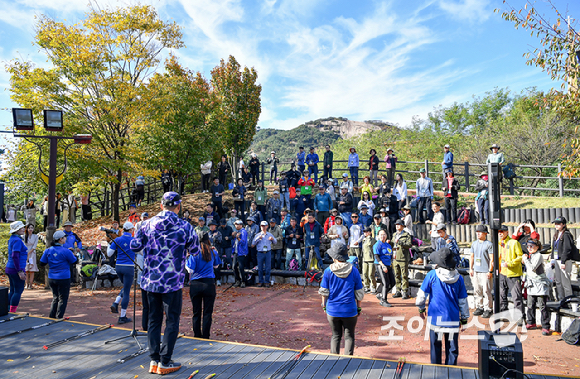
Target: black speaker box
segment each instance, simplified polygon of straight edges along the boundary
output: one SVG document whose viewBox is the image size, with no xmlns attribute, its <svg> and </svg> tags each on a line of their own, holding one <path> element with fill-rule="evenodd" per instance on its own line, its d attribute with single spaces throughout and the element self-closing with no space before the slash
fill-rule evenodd
<svg viewBox="0 0 580 379">
<path fill-rule="evenodd" d="M 478 343 L 478 361 L 479 375 L 480 379 L 491 379 L 500 378 L 523 379 L 523 353 L 521 343 L 515 333 L 495 333 L 488 331 L 478 331 L 479 340 Z M 506 346 L 501 341 L 509 338 L 514 343 Z"/>
</svg>

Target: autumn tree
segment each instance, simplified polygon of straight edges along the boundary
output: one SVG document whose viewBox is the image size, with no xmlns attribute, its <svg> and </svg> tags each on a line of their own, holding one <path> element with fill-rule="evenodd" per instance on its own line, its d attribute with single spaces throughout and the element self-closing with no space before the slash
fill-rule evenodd
<svg viewBox="0 0 580 379">
<path fill-rule="evenodd" d="M 216 133 L 216 137 L 222 148 L 229 156 L 232 167 L 236 167 L 237 160 L 251 145 L 256 129 L 261 110 L 261 85 L 257 84 L 257 73 L 254 68 L 241 67 L 234 57 L 230 56 L 227 62 L 222 59 L 219 65 L 211 71 L 211 83 L 218 105 L 215 113 Z M 237 171 L 235 168 L 232 173 L 235 177 Z"/>
<path fill-rule="evenodd" d="M 578 123 L 580 116 L 580 95 L 578 86 L 579 64 L 577 51 L 580 47 L 580 36 L 567 14 L 558 10 L 551 0 L 546 1 L 551 15 L 546 15 L 536 8 L 531 2 L 527 1 L 523 8 L 517 9 L 504 0 L 506 10 L 496 9 L 506 21 L 513 22 L 516 29 L 521 28 L 530 32 L 540 39 L 540 46 L 524 53 L 528 65 L 539 67 L 548 74 L 553 81 L 561 82 L 561 89 L 552 89 L 547 97 L 541 100 L 576 125 L 574 135 L 567 140 L 566 144 L 570 147 L 569 152 L 562 156 L 565 166 L 565 174 L 571 176 L 580 176 L 580 141 Z"/>
<path fill-rule="evenodd" d="M 16 59 L 5 66 L 11 77 L 10 82 L 13 100 L 21 106 L 33 109 L 37 117 L 43 109 L 61 109 L 65 111 L 65 134 L 88 133 L 94 135 L 92 144 L 80 151 L 75 161 L 87 173 L 83 181 L 96 177 L 111 186 L 113 217 L 119 219 L 119 194 L 124 178 L 145 172 L 137 157 L 141 151 L 133 142 L 135 127 L 144 123 L 147 105 L 147 82 L 160 63 L 164 51 L 171 48 L 176 49 L 183 46 L 182 36 L 178 25 L 161 20 L 152 6 L 137 5 L 124 8 L 102 9 L 91 7 L 83 20 L 76 24 L 69 25 L 44 15 L 40 16 L 36 24 L 36 33 L 34 42 L 46 56 L 50 68 L 36 67 L 33 62 Z"/>
</svg>

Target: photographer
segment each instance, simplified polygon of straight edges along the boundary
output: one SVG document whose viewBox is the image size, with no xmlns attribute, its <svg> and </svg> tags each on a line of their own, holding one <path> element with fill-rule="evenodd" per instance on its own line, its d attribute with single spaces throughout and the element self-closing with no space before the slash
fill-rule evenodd
<svg viewBox="0 0 580 379">
<path fill-rule="evenodd" d="M 528 255 L 527 241 L 531 239 L 538 240 L 541 238 L 535 229 L 535 223 L 532 219 L 528 219 L 522 223 L 516 228 L 516 232 L 512 235 L 512 239 L 516 240 L 521 243 L 523 253 Z"/>
<path fill-rule="evenodd" d="M 143 250 L 144 266 L 140 285 L 147 293 L 149 308 L 148 342 L 151 361 L 148 372 L 164 375 L 179 370 L 182 364 L 171 360 L 172 355 L 179 331 L 179 324 L 182 305 L 182 292 L 185 276 L 185 263 L 187 253 L 194 254 L 200 254 L 200 248 L 198 239 L 191 225 L 178 217 L 181 206 L 181 196 L 175 192 L 168 192 L 163 195 L 161 203 L 162 211 L 141 227 L 130 244 L 130 248 L 135 251 Z M 164 310 L 166 317 L 166 328 L 161 342 L 161 331 Z"/>
<path fill-rule="evenodd" d="M 129 248 L 132 240 L 133 240 L 132 233 L 134 226 L 131 222 L 125 222 L 123 226 L 124 233 L 110 244 L 107 250 L 107 256 L 110 257 L 117 253 L 116 273 L 123 284 L 122 289 L 114 302 L 111 306 L 111 313 L 119 313 L 118 308 L 119 302 L 121 302 L 121 312 L 117 323 L 122 324 L 131 322 L 132 320 L 126 316 L 128 306 L 130 298 L 130 292 L 134 277 L 134 269 L 135 252 Z"/>
</svg>

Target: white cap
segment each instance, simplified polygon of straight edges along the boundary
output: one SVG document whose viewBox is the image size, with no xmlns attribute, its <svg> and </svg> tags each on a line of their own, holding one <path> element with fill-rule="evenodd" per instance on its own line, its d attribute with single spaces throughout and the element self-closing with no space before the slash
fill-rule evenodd
<svg viewBox="0 0 580 379">
<path fill-rule="evenodd" d="M 10 234 L 16 233 L 19 230 L 25 227 L 24 223 L 21 221 L 15 221 L 10 224 Z"/>
<path fill-rule="evenodd" d="M 133 223 L 132 223 L 128 221 L 123 224 L 123 229 L 127 231 L 128 231 L 134 228 L 134 227 Z"/>
<path fill-rule="evenodd" d="M 63 232 L 65 231 L 57 230 L 53 235 L 53 240 L 56 241 L 57 241 L 62 238 L 66 236 L 67 235 Z"/>
<path fill-rule="evenodd" d="M 266 221 L 261 221 L 260 225 L 263 226 L 268 226 L 268 222 Z"/>
</svg>

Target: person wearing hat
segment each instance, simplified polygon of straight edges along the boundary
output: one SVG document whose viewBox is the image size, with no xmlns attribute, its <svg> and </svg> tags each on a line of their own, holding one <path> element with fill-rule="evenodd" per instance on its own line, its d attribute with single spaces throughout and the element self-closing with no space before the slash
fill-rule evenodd
<svg viewBox="0 0 580 379">
<path fill-rule="evenodd" d="M 416 192 L 418 199 L 417 206 L 418 220 L 421 225 L 425 223 L 424 209 L 427 211 L 427 220 L 432 220 L 433 214 L 431 208 L 431 203 L 434 193 L 432 180 L 426 176 L 426 172 L 425 168 L 420 168 L 420 178 L 416 182 Z"/>
<path fill-rule="evenodd" d="M 459 336 L 458 329 L 461 325 L 466 325 L 469 318 L 468 296 L 463 278 L 455 268 L 457 264 L 453 254 L 447 247 L 430 254 L 430 261 L 436 265 L 436 269 L 429 271 L 425 278 L 417 295 L 415 303 L 419 310 L 420 317 L 425 320 L 425 314 L 428 313 L 429 320 L 428 324 L 430 336 L 430 348 L 431 364 L 442 364 L 442 350 L 445 345 L 445 365 L 457 365 L 457 361 L 459 352 L 458 345 Z M 426 313 L 426 299 L 429 295 L 429 309 Z"/>
<path fill-rule="evenodd" d="M 323 226 L 329 216 L 330 210 L 334 206 L 332 200 L 329 194 L 325 191 L 324 186 L 320 183 L 318 193 L 315 197 L 314 202 L 314 208 L 316 216 L 317 221 Z"/>
<path fill-rule="evenodd" d="M 391 228 L 391 224 L 390 217 L 389 217 L 387 209 L 383 207 L 383 208 L 380 209 L 379 212 L 381 216 L 381 223 L 385 225 L 386 226 L 388 231 L 388 235 L 391 236 L 392 234 Z"/>
<path fill-rule="evenodd" d="M 550 313 L 547 307 L 548 297 L 551 291 L 552 285 L 551 281 L 546 276 L 544 265 L 544 260 L 540 250 L 542 246 L 540 241 L 534 238 L 527 240 L 527 252 L 523 255 L 522 262 L 526 268 L 526 279 L 524 284 L 527 289 L 527 306 L 526 329 L 528 330 L 536 328 L 536 305 L 539 309 L 541 314 L 541 321 L 542 335 L 546 336 L 550 335 Z"/>
<path fill-rule="evenodd" d="M 210 159 L 204 163 L 203 162 L 200 166 L 202 177 L 202 193 L 206 193 L 209 191 L 212 168 L 213 163 L 211 159 Z"/>
<path fill-rule="evenodd" d="M 130 204 L 129 209 L 129 215 L 127 219 L 127 221 L 128 221 L 134 224 L 141 220 L 140 219 L 139 215 L 136 212 L 136 205 L 134 204 Z"/>
<path fill-rule="evenodd" d="M 489 225 L 489 206 L 488 173 L 484 171 L 480 173 L 479 178 L 476 183 L 474 188 L 477 194 L 475 199 L 479 215 L 480 225 Z"/>
<path fill-rule="evenodd" d="M 245 203 L 247 191 L 246 187 L 245 187 L 241 178 L 238 177 L 236 187 L 232 190 L 232 194 L 234 201 L 234 209 L 239 212 L 243 220 L 245 213 Z"/>
<path fill-rule="evenodd" d="M 384 230 L 387 234 L 388 239 L 390 239 L 391 234 L 389 230 L 387 225 L 382 222 L 382 218 L 380 214 L 376 213 L 373 217 L 373 222 L 371 225 L 371 233 L 372 237 L 376 240 L 378 240 L 378 234 L 380 230 Z"/>
<path fill-rule="evenodd" d="M 322 265 L 323 261 L 320 254 L 320 238 L 324 233 L 322 226 L 316 221 L 315 217 L 314 212 L 309 212 L 307 215 L 307 221 L 303 226 L 305 246 L 305 265 L 306 269 L 310 269 L 309 268 L 310 253 L 313 249 L 317 259 L 317 268 L 322 270 Z M 315 266 L 312 261 L 312 266 Z"/>
<path fill-rule="evenodd" d="M 389 186 L 393 187 L 393 182 L 395 174 L 396 168 L 396 163 L 398 159 L 395 154 L 393 149 L 392 148 L 388 148 L 386 154 L 384 158 L 384 162 L 386 163 L 386 167 L 388 182 Z"/>
<path fill-rule="evenodd" d="M 235 282 L 233 286 L 238 287 L 245 288 L 247 279 L 244 269 L 250 265 L 249 256 L 248 241 L 249 241 L 247 229 L 245 229 L 242 221 L 238 219 L 234 223 L 235 230 L 233 231 L 234 243 L 232 250 L 232 267 L 234 271 Z M 250 218 L 246 221 L 248 222 Z"/>
<path fill-rule="evenodd" d="M 254 192 L 254 202 L 256 203 L 257 207 L 261 214 L 261 217 L 259 221 L 263 220 L 263 217 L 266 217 L 266 202 L 268 198 L 268 195 L 267 188 L 265 188 L 264 183 L 260 180 L 258 180 L 258 183 L 256 188 Z"/>
<path fill-rule="evenodd" d="M 110 308 L 112 313 L 119 313 L 118 307 L 121 302 L 121 312 L 118 320 L 118 324 L 123 324 L 133 321 L 126 316 L 127 310 L 130 299 L 130 292 L 134 277 L 135 261 L 136 256 L 134 251 L 130 247 L 133 237 L 132 232 L 134 228 L 133 223 L 126 221 L 123 226 L 123 232 L 122 236 L 116 238 L 107 248 L 107 256 L 110 257 L 116 254 L 117 258 L 115 269 L 119 278 L 123 285 L 123 287 Z"/>
<path fill-rule="evenodd" d="M 315 153 L 315 149 L 314 147 L 310 147 L 309 153 L 307 157 L 306 158 L 306 162 L 308 165 L 308 170 L 310 174 L 311 178 L 313 175 L 315 183 L 319 182 L 318 181 L 318 168 L 319 158 L 318 154 Z"/>
<path fill-rule="evenodd" d="M 426 223 L 431 225 L 430 238 L 431 236 L 431 246 L 435 252 L 437 249 L 436 244 L 439 237 L 438 230 L 438 226 L 445 223 L 445 218 L 443 214 L 440 210 L 441 203 L 435 201 L 432 205 L 432 209 L 433 215 L 432 220 L 426 220 Z"/>
<path fill-rule="evenodd" d="M 346 186 L 349 193 L 353 193 L 354 186 L 353 183 L 349 178 L 347 173 L 343 173 L 342 176 L 342 182 L 339 183 L 339 187 L 341 188 L 344 186 Z"/>
<path fill-rule="evenodd" d="M 350 152 L 348 160 L 348 166 L 350 174 L 351 177 L 354 184 L 354 186 L 358 187 L 358 177 L 359 161 L 359 157 L 354 146 L 349 149 Z"/>
<path fill-rule="evenodd" d="M 493 313 L 492 281 L 493 277 L 493 244 L 487 239 L 488 229 L 485 225 L 478 225 L 476 228 L 477 239 L 471 244 L 470 263 L 470 269 L 469 271 L 473 285 L 475 310 L 473 313 L 474 316 L 481 316 L 488 319 Z"/>
<path fill-rule="evenodd" d="M 267 158 L 266 163 L 270 165 L 270 185 L 276 184 L 277 182 L 278 165 L 280 162 L 279 158 L 276 157 L 275 151 L 271 151 L 270 156 L 271 157 Z"/>
<path fill-rule="evenodd" d="M 336 218 L 338 215 L 338 210 L 335 208 L 333 208 L 330 213 L 330 215 L 327 219 L 324 224 L 324 233 L 327 234 L 329 230 L 335 223 Z"/>
<path fill-rule="evenodd" d="M 444 147 L 444 159 L 442 163 L 442 167 L 445 173 L 448 169 L 449 170 L 453 171 L 453 158 L 454 158 L 453 154 L 450 150 L 450 146 L 451 145 L 447 144 Z"/>
<path fill-rule="evenodd" d="M 374 255 L 373 248 L 376 242 L 375 238 L 372 237 L 372 232 L 371 228 L 367 226 L 363 229 L 364 237 L 362 243 L 362 272 L 363 276 L 364 288 L 365 293 L 376 293 L 376 280 L 375 275 L 376 271 L 374 263 Z"/>
<path fill-rule="evenodd" d="M 343 334 L 345 339 L 345 344 L 344 355 L 353 355 L 354 351 L 355 333 L 355 329 L 361 310 L 361 303 L 364 297 L 364 291 L 362 281 L 358 270 L 354 269 L 352 265 L 347 262 L 348 256 L 347 249 L 344 244 L 340 243 L 329 249 L 328 254 L 333 259 L 333 263 L 324 271 L 322 280 L 319 289 L 319 293 L 322 297 L 322 307 L 327 316 L 332 332 L 330 350 L 332 354 L 340 354 L 340 346 Z"/>
<path fill-rule="evenodd" d="M 501 147 L 497 144 L 492 144 L 490 148 L 490 150 L 493 152 L 488 155 L 486 162 L 486 164 L 492 163 L 496 163 L 500 164 L 500 167 L 505 161 L 505 159 L 502 153 L 499 152 L 500 148 Z"/>
<path fill-rule="evenodd" d="M 19 221 L 15 221 L 10 224 L 10 237 L 8 241 L 8 260 L 5 268 L 5 272 L 9 279 L 9 290 L 8 299 L 10 312 L 16 312 L 25 285 L 26 275 L 25 271 L 27 262 L 28 250 L 22 238 L 25 233 L 25 226 L 23 222 Z"/>
<path fill-rule="evenodd" d="M 254 217 L 248 217 L 246 220 L 247 225 L 244 227 L 247 233 L 248 247 L 248 257 L 246 262 L 248 267 L 256 267 L 258 262 L 257 253 L 255 246 L 254 247 L 252 243 L 255 236 L 259 233 L 260 229 L 260 224 L 263 220 L 258 220 Z"/>
<path fill-rule="evenodd" d="M 260 225 L 260 231 L 254 237 L 252 241 L 252 245 L 257 251 L 258 270 L 259 282 L 259 287 L 270 287 L 271 258 L 273 245 L 277 243 L 277 239 L 268 231 L 268 221 L 262 221 Z"/>
<path fill-rule="evenodd" d="M 378 183 L 378 179 L 377 176 L 379 168 L 379 159 L 377 155 L 376 154 L 376 150 L 374 149 L 370 149 L 369 154 L 370 156 L 368 166 L 369 164 L 369 172 L 370 182 L 375 186 L 373 187 L 377 187 Z"/>
<path fill-rule="evenodd" d="M 300 185 L 301 192 L 301 196 L 305 197 L 307 199 L 307 203 L 306 206 L 310 208 L 314 207 L 313 206 L 311 199 L 312 195 L 312 189 L 315 184 L 315 180 L 310 177 L 310 172 L 306 170 L 302 173 L 304 174 L 298 182 L 299 187 Z"/>
<path fill-rule="evenodd" d="M 255 187 L 258 176 L 259 178 L 260 162 L 256 153 L 251 153 L 251 158 L 249 162 L 250 173 L 252 178 L 252 183 Z"/>
<path fill-rule="evenodd" d="M 181 364 L 171 360 L 174 348 L 179 331 L 179 321 L 182 305 L 182 290 L 184 283 L 186 258 L 187 254 L 201 254 L 199 240 L 192 226 L 177 216 L 181 209 L 181 196 L 175 192 L 167 192 L 162 196 L 161 207 L 162 211 L 155 216 L 152 221 L 145 223 L 135 235 L 130 245 L 130 249 L 134 251 L 142 250 L 144 257 L 144 266 L 140 285 L 142 290 L 146 291 L 149 306 L 148 345 L 151 362 L 149 368 L 149 372 L 163 375 L 180 370 Z M 161 331 L 165 310 L 165 330 L 162 340 Z"/>
<path fill-rule="evenodd" d="M 252 201 L 250 204 L 250 208 L 246 216 L 246 220 L 251 217 L 255 223 L 259 224 L 264 219 L 266 215 L 262 213 L 256 201 Z"/>
<path fill-rule="evenodd" d="M 282 206 L 288 209 L 290 209 L 290 186 L 288 178 L 286 176 L 286 172 L 282 172 L 281 177 L 279 181 L 279 191 L 281 196 Z"/>
<path fill-rule="evenodd" d="M 393 267 L 396 284 L 396 292 L 393 297 L 401 297 L 406 300 L 410 297 L 409 290 L 409 269 L 408 267 L 410 259 L 410 249 L 412 246 L 412 236 L 405 231 L 405 225 L 401 219 L 395 221 L 396 232 L 393 236 L 392 241 L 395 254 L 394 258 Z"/>
<path fill-rule="evenodd" d="M 575 246 L 573 237 L 567 227 L 567 221 L 565 217 L 560 216 L 553 221 L 556 231 L 552 243 L 552 251 L 551 255 L 552 263 L 555 267 L 555 277 L 556 289 L 558 300 L 562 299 L 573 294 L 570 281 L 572 268 L 574 261 L 580 261 L 580 254 L 578 248 Z M 577 304 L 572 304 L 575 311 L 577 308 Z"/>
<path fill-rule="evenodd" d="M 331 150 L 330 145 L 326 145 L 325 148 L 326 150 L 324 154 L 323 161 L 324 173 L 323 177 L 326 181 L 327 179 L 332 178 L 333 158 L 333 153 Z"/>
<path fill-rule="evenodd" d="M 349 234 L 348 229 L 344 224 L 342 216 L 335 216 L 334 220 L 334 224 L 328 229 L 328 236 L 331 241 L 331 247 L 339 243 L 347 244 L 349 238 Z"/>
<path fill-rule="evenodd" d="M 164 169 L 162 174 L 161 175 L 161 181 L 164 189 L 164 193 L 170 191 L 172 186 L 172 183 L 173 179 L 171 174 L 168 169 Z"/>
<path fill-rule="evenodd" d="M 207 226 L 205 222 L 205 218 L 202 216 L 198 218 L 198 224 L 195 228 L 194 230 L 199 240 L 201 238 L 203 234 L 208 232 L 209 231 L 209 227 Z"/>
<path fill-rule="evenodd" d="M 209 222 L 208 226 L 209 230 L 206 234 L 208 234 L 210 241 L 211 245 L 217 249 L 217 246 L 221 246 L 222 240 L 223 237 L 221 233 L 218 229 L 218 227 L 217 223 L 213 220 Z"/>
<path fill-rule="evenodd" d="M 359 216 L 359 220 L 363 227 L 370 227 L 373 221 L 373 217 L 372 214 L 369 214 L 369 207 L 365 204 L 361 205 L 359 202 L 359 209 L 360 211 Z M 374 208 L 374 202 L 373 204 L 373 210 Z"/>
<path fill-rule="evenodd" d="M 413 230 L 413 221 L 411 213 L 411 209 L 410 205 L 406 204 L 402 209 L 402 210 L 404 214 L 403 221 L 405 226 L 405 230 L 412 236 L 414 235 Z"/>
<path fill-rule="evenodd" d="M 305 164 L 306 154 L 304 150 L 304 147 L 300 146 L 299 149 L 299 153 L 297 153 L 296 158 L 296 162 L 298 171 L 301 173 L 303 173 L 305 169 Z"/>
<path fill-rule="evenodd" d="M 141 219 L 137 224 L 136 222 L 134 230 L 136 232 L 140 229 L 144 222 L 148 220 L 149 219 L 149 215 L 148 212 L 142 212 L 140 216 L 140 220 Z"/>
<path fill-rule="evenodd" d="M 341 192 L 339 197 L 337 200 L 338 210 L 343 219 L 344 222 L 349 228 L 351 223 L 351 214 L 353 211 L 353 205 L 354 201 L 353 196 L 349 191 L 348 193 L 348 187 L 342 183 L 341 188 Z"/>
<path fill-rule="evenodd" d="M 280 212 L 280 224 L 279 224 L 283 232 L 290 224 L 290 221 L 291 217 L 289 213 L 287 208 L 283 207 Z"/>
<path fill-rule="evenodd" d="M 286 241 L 286 250 L 285 269 L 289 270 L 290 266 L 290 262 L 295 254 L 298 265 L 298 267 L 302 267 L 301 244 L 302 239 L 303 241 L 303 229 L 299 227 L 297 220 L 294 216 L 290 220 L 290 225 L 284 230 L 284 234 Z"/>
<path fill-rule="evenodd" d="M 268 232 L 273 235 L 276 241 L 272 246 L 271 255 L 271 269 L 283 269 L 282 258 L 282 252 L 284 239 L 283 234 L 282 228 L 277 224 L 277 220 L 274 218 L 270 218 L 269 223 Z"/>
<path fill-rule="evenodd" d="M 458 191 L 460 187 L 458 180 L 454 176 L 454 172 L 450 169 L 446 169 L 446 176 L 443 182 L 442 188 L 444 192 L 445 204 L 445 208 L 447 211 L 447 223 L 451 222 L 453 225 L 457 224 L 457 207 Z"/>
<path fill-rule="evenodd" d="M 384 307 L 392 307 L 392 305 L 388 302 L 387 297 L 395 283 L 395 279 L 391 265 L 393 256 L 392 247 L 387 241 L 388 236 L 386 230 L 380 230 L 376 239 L 377 241 L 373 247 L 374 260 L 375 268 L 381 279 L 381 284 L 377 290 L 378 294 L 376 296 L 380 301 L 380 305 Z"/>
<path fill-rule="evenodd" d="M 39 265 L 44 266 L 49 265 L 48 276 L 49 285 L 52 291 L 53 297 L 50 309 L 49 318 L 62 319 L 66 310 L 70 289 L 70 283 L 71 277 L 70 270 L 70 266 L 78 262 L 78 258 L 68 249 L 63 246 L 67 238 L 65 232 L 61 231 L 56 231 L 53 236 L 53 240 L 50 247 L 45 250 L 39 261 Z"/>
<path fill-rule="evenodd" d="M 237 220 L 241 219 L 237 217 L 237 210 L 233 209 L 229 211 L 230 216 L 227 220 L 227 224 L 232 230 L 232 232 L 235 228 L 234 224 L 236 220 Z M 243 221 L 242 222 L 243 224 Z"/>
<path fill-rule="evenodd" d="M 511 292 L 511 297 L 515 308 L 521 312 L 517 321 L 518 327 L 523 325 L 524 310 L 522 292 L 521 278 L 523 274 L 522 263 L 522 258 L 523 252 L 519 242 L 510 238 L 507 226 L 501 225 L 498 231 L 499 243 L 500 281 L 500 312 L 508 311 L 508 291 Z"/>
<path fill-rule="evenodd" d="M 222 262 L 216 249 L 211 245 L 211 238 L 206 232 L 201 239 L 200 247 L 201 253 L 188 256 L 185 267 L 188 272 L 190 277 L 189 288 L 189 294 L 192 305 L 192 328 L 194 333 L 194 337 L 199 338 L 209 339 L 214 305 L 216 296 L 216 290 L 215 283 L 216 279 L 215 270 L 218 269 Z"/>
<path fill-rule="evenodd" d="M 331 198 L 334 207 L 336 207 L 336 197 L 334 185 L 334 179 L 332 178 L 328 178 L 326 181 L 326 183 L 325 192 L 328 193 Z"/>
<path fill-rule="evenodd" d="M 438 235 L 438 238 L 436 238 L 434 247 L 432 245 L 434 252 L 443 248 L 448 248 L 452 253 L 458 265 L 460 264 L 461 260 L 460 251 L 456 240 L 453 236 L 448 234 L 444 223 L 439 223 L 436 227 L 436 231 Z"/>
<path fill-rule="evenodd" d="M 282 203 L 278 190 L 275 190 L 272 197 L 268 199 L 266 206 L 267 212 L 267 219 L 272 219 L 273 217 L 276 221 L 276 223 L 280 223 L 280 212 L 282 207 Z"/>
</svg>

